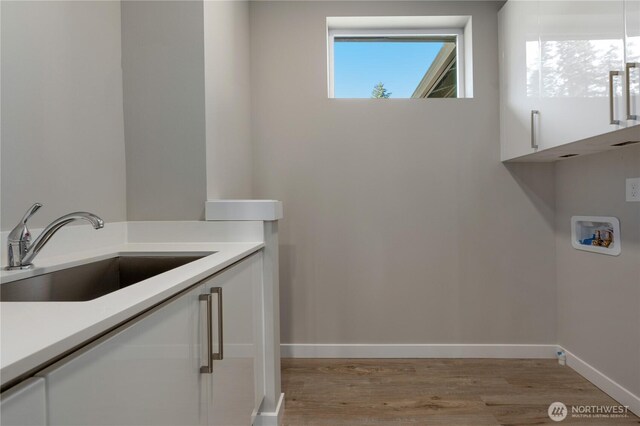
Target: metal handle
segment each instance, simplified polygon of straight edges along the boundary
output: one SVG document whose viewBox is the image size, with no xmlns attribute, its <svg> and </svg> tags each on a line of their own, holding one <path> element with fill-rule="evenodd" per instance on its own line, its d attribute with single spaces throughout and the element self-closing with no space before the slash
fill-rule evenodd
<svg viewBox="0 0 640 426">
<path fill-rule="evenodd" d="M 633 68 L 640 68 L 640 63 L 630 62 L 625 65 L 625 74 L 626 90 L 625 88 L 626 96 L 626 102 L 627 120 L 638 120 L 638 114 L 631 114 L 631 103 L 630 84 L 631 86 L 630 70 Z"/>
<path fill-rule="evenodd" d="M 23 263 L 23 257 L 25 256 L 31 245 L 31 235 L 29 230 L 27 227 L 27 222 L 34 213 L 42 207 L 42 203 L 34 203 L 26 212 L 20 221 L 9 233 L 7 237 L 7 270 L 18 269 L 27 269 L 31 267 L 28 261 Z"/>
<path fill-rule="evenodd" d="M 620 124 L 620 120 L 616 120 L 614 116 L 614 89 L 613 84 L 615 76 L 618 76 L 622 73 L 619 71 L 610 71 L 609 74 L 609 116 L 611 125 L 616 125 Z"/>
<path fill-rule="evenodd" d="M 34 203 L 27 211 L 21 220 L 21 223 L 25 225 L 30 217 L 38 211 L 43 205 L 40 203 Z"/>
<path fill-rule="evenodd" d="M 26 239 L 26 240 L 30 241 L 30 235 L 26 225 L 30 217 L 42 207 L 42 203 L 34 203 L 26 212 L 20 221 L 12 230 L 9 234 L 8 237 L 9 242 L 20 242 Z"/>
<path fill-rule="evenodd" d="M 217 294 L 218 298 L 218 352 L 212 354 L 212 360 L 223 360 L 223 311 L 222 304 L 223 306 L 222 297 L 222 287 L 214 287 L 209 291 L 213 294 Z"/>
<path fill-rule="evenodd" d="M 213 370 L 212 364 L 213 354 L 212 329 L 212 294 L 199 294 L 199 301 L 206 301 L 207 305 L 207 327 L 207 366 L 200 366 L 200 374 L 211 374 Z"/>
<path fill-rule="evenodd" d="M 530 138 L 531 148 L 534 149 L 538 149 L 538 145 L 535 139 L 535 123 L 534 116 L 538 115 L 539 114 L 539 110 L 531 110 L 530 117 Z"/>
</svg>

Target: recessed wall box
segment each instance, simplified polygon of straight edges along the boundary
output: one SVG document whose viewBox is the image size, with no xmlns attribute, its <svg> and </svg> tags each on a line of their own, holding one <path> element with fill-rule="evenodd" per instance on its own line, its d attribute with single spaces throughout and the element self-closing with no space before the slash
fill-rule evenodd
<svg viewBox="0 0 640 426">
<path fill-rule="evenodd" d="M 620 254 L 621 250 L 620 229 L 619 219 L 612 217 L 588 216 L 573 216 L 571 219 L 571 231 L 572 245 L 575 249 L 616 256 Z"/>
</svg>

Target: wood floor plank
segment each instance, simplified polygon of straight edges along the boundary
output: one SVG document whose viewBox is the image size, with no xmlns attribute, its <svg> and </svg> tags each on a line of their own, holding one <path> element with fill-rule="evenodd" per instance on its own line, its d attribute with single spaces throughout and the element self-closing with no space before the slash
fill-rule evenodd
<svg viewBox="0 0 640 426">
<path fill-rule="evenodd" d="M 568 405 L 618 405 L 612 399 L 570 368 L 560 366 L 553 360 L 442 359 L 282 359 L 282 386 L 286 396 L 284 426 L 437 425 L 455 426 L 478 425 L 513 425 L 560 424 L 550 420 L 546 412 L 551 402 L 560 401 Z M 629 417 L 612 419 L 573 419 L 568 416 L 564 423 L 599 426 L 640 424 L 640 419 L 629 412 Z"/>
</svg>

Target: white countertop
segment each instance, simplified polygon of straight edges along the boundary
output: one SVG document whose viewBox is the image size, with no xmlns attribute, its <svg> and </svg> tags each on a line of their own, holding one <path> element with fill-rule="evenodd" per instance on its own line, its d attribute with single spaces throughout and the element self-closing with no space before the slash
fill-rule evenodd
<svg viewBox="0 0 640 426">
<path fill-rule="evenodd" d="M 262 248 L 264 244 L 260 242 L 234 242 L 162 243 L 149 242 L 145 243 L 126 243 L 68 255 L 42 259 L 32 271 L 2 272 L 2 283 L 125 254 L 175 253 L 194 252 L 217 252 L 210 255 L 128 287 L 90 301 L 80 302 L 0 302 L 0 376 L 2 385 L 134 316 Z"/>
</svg>

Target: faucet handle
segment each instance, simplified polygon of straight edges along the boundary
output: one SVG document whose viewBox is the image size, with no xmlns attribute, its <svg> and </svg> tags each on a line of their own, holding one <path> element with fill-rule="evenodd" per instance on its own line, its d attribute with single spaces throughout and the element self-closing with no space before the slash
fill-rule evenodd
<svg viewBox="0 0 640 426">
<path fill-rule="evenodd" d="M 37 212 L 43 205 L 40 203 L 35 202 L 30 208 L 29 208 L 23 217 L 21 221 L 22 224 L 25 225 L 31 216 Z"/>
<path fill-rule="evenodd" d="M 21 261 L 31 244 L 31 235 L 29 230 L 27 227 L 27 222 L 34 213 L 42 207 L 42 203 L 34 203 L 27 211 L 21 220 L 13 229 L 9 234 L 7 238 L 7 247 L 8 269 L 22 269 Z"/>
<path fill-rule="evenodd" d="M 34 203 L 27 211 L 23 217 L 17 225 L 13 229 L 8 236 L 8 240 L 11 242 L 26 241 L 27 245 L 30 241 L 30 234 L 28 229 L 26 225 L 30 217 L 42 207 L 42 203 Z"/>
</svg>

